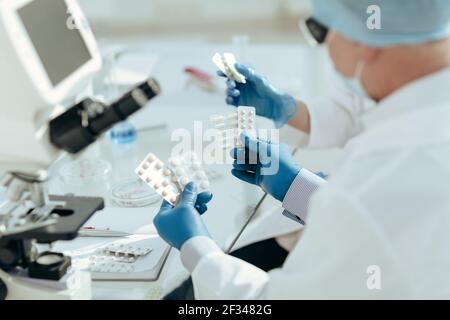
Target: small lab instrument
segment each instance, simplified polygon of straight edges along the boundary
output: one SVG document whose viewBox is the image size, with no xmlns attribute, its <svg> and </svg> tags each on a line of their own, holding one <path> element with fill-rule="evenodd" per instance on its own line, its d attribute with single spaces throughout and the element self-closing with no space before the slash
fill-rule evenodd
<svg viewBox="0 0 450 320">
<path fill-rule="evenodd" d="M 131 178 L 123 182 L 112 188 L 110 196 L 114 204 L 118 206 L 128 208 L 132 208 L 145 207 L 156 203 L 160 201 L 160 195 L 153 190 L 148 188 L 148 186 L 141 180 L 137 178 Z"/>
<path fill-rule="evenodd" d="M 84 158 L 71 161 L 63 165 L 59 171 L 59 176 L 60 186 L 62 194 L 73 194 L 85 196 L 93 196 L 104 197 L 110 189 L 110 183 L 112 171 L 112 168 L 110 163 L 104 160 L 95 158 Z"/>
<path fill-rule="evenodd" d="M 117 237 L 124 237 L 129 236 L 132 234 L 126 232 L 110 230 L 108 229 L 97 229 L 93 227 L 83 227 L 79 232 L 79 236 L 82 237 L 112 237 L 110 238 Z"/>
<path fill-rule="evenodd" d="M 220 91 L 220 90 L 216 83 L 216 78 L 206 72 L 194 67 L 186 67 L 184 70 L 185 74 L 189 76 L 186 86 L 189 87 L 194 85 L 208 92 L 214 93 Z"/>
</svg>

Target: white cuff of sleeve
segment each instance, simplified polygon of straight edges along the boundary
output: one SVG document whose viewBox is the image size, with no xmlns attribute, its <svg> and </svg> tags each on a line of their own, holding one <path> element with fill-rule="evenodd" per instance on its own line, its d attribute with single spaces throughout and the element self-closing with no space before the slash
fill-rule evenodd
<svg viewBox="0 0 450 320">
<path fill-rule="evenodd" d="M 203 258 L 212 253 L 219 252 L 223 252 L 220 248 L 211 238 L 203 236 L 199 236 L 190 239 L 185 242 L 181 248 L 180 253 L 181 260 L 185 268 L 191 273 L 192 273 L 202 258 Z"/>
<path fill-rule="evenodd" d="M 287 212 L 284 214 L 289 217 L 295 217 L 295 220 L 303 224 L 307 221 L 307 215 L 309 208 L 310 200 L 313 194 L 322 186 L 327 183 L 327 181 L 313 173 L 305 169 L 302 169 L 291 185 L 283 201 L 283 207 Z"/>
</svg>

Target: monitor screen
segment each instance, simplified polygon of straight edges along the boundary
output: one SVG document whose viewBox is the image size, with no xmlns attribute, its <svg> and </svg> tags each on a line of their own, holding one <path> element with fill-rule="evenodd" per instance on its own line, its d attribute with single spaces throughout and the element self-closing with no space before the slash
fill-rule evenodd
<svg viewBox="0 0 450 320">
<path fill-rule="evenodd" d="M 75 71 L 86 63 L 91 60 L 91 55 L 78 29 L 71 24 L 68 8 L 64 0 L 35 0 L 19 9 L 18 13 L 36 51 L 44 67 L 53 86 L 56 86 Z"/>
</svg>

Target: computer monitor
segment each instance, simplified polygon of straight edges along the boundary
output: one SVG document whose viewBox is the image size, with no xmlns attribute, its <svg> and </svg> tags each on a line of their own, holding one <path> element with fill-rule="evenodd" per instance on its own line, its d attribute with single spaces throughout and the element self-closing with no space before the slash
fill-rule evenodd
<svg viewBox="0 0 450 320">
<path fill-rule="evenodd" d="M 81 81 L 85 77 L 94 70 L 100 69 L 101 60 L 94 37 L 76 1 L 72 0 L 3 0 L 7 3 L 3 7 L 4 20 L 17 53 L 33 82 L 45 100 L 54 102 L 63 100 Z"/>
<path fill-rule="evenodd" d="M 59 113 L 65 103 L 72 104 L 77 97 L 81 98 L 92 78 L 101 67 L 101 56 L 94 36 L 82 12 L 77 0 L 0 0 L 0 137 L 4 138 L 0 144 L 0 168 L 24 172 L 25 170 L 45 168 L 58 157 L 59 153 L 50 142 L 48 130 L 48 122 Z M 5 139 L 13 134 L 15 139 Z"/>
</svg>

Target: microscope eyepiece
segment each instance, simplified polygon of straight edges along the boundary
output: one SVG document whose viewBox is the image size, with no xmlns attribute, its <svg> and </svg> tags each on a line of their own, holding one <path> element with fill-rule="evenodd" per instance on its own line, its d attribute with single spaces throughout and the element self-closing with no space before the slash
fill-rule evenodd
<svg viewBox="0 0 450 320">
<path fill-rule="evenodd" d="M 143 108 L 151 100 L 161 93 L 160 86 L 156 80 L 150 79 L 131 90 L 116 101 L 109 105 L 90 99 L 86 99 L 75 105 L 59 116 L 50 121 L 50 138 L 52 143 L 59 148 L 73 154 L 80 152 L 86 147 L 93 143 L 97 138 L 116 124 L 127 119 L 131 115 Z"/>
</svg>

